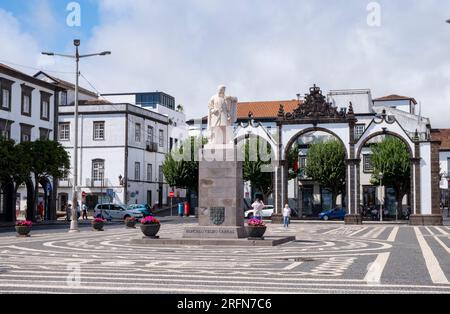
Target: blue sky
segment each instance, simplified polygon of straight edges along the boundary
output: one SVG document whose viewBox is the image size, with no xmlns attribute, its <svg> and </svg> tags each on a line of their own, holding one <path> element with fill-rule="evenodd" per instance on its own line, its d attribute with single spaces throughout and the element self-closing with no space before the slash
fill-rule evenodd
<svg viewBox="0 0 450 314">
<path fill-rule="evenodd" d="M 13 14 L 21 24 L 23 31 L 32 34 L 34 38 L 42 43 L 42 46 L 52 50 L 58 51 L 67 49 L 74 37 L 84 40 L 89 39 L 92 34 L 92 30 L 99 22 L 98 1 L 94 0 L 79 0 L 75 2 L 80 3 L 82 18 L 80 27 L 69 27 L 66 23 L 67 16 L 70 12 L 66 10 L 67 5 L 72 1 L 52 0 L 0 0 L 0 7 Z M 51 29 L 42 31 L 45 26 L 51 27 Z"/>
<path fill-rule="evenodd" d="M 439 0 L 382 0 L 375 2 L 380 8 L 379 25 L 371 25 L 367 22 L 372 12 L 368 8 L 372 1 L 360 0 L 99 0 L 80 0 L 82 27 L 70 27 L 66 25 L 68 0 L 0 0 L 0 42 L 9 44 L 0 47 L 0 60 L 28 66 L 20 69 L 31 74 L 37 69 L 49 70 L 65 79 L 72 80 L 72 73 L 58 73 L 73 71 L 73 64 L 65 60 L 40 56 L 40 51 L 73 52 L 72 40 L 77 37 L 82 40 L 82 52 L 112 51 L 111 57 L 83 59 L 81 71 L 101 93 L 162 90 L 174 95 L 179 103 L 184 105 L 189 117 L 203 116 L 206 111 L 206 104 L 218 85 L 227 84 L 229 93 L 238 96 L 241 101 L 278 100 L 294 99 L 297 93 L 305 94 L 314 83 L 326 90 L 335 89 L 370 88 L 374 97 L 396 94 L 414 97 L 422 103 L 424 115 L 432 118 L 433 127 L 450 127 L 446 113 L 450 104 L 450 25 L 444 22 L 450 15 L 450 2 Z"/>
</svg>

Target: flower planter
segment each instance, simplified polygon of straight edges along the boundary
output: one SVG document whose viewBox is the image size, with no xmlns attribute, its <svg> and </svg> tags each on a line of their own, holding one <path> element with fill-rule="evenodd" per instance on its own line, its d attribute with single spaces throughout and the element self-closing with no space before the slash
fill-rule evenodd
<svg viewBox="0 0 450 314">
<path fill-rule="evenodd" d="M 94 230 L 100 231 L 104 231 L 103 229 L 104 227 L 104 223 L 102 222 L 94 222 L 92 225 Z"/>
<path fill-rule="evenodd" d="M 160 229 L 161 225 L 159 224 L 148 224 L 142 225 L 141 223 L 141 230 L 142 232 L 146 237 L 155 238 Z"/>
<path fill-rule="evenodd" d="M 28 237 L 29 237 L 29 233 L 30 233 L 32 228 L 27 226 L 16 226 L 16 231 L 19 236 Z"/>
<path fill-rule="evenodd" d="M 136 221 L 125 221 L 125 224 L 127 228 L 136 228 Z"/>
<path fill-rule="evenodd" d="M 263 239 L 263 237 L 267 229 L 267 227 L 266 226 L 260 227 L 262 226 L 248 226 L 247 229 L 248 238 L 251 239 Z"/>
</svg>

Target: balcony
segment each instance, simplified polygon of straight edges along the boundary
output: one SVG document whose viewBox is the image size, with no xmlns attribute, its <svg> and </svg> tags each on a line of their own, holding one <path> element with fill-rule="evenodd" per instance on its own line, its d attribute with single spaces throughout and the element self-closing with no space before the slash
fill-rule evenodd
<svg viewBox="0 0 450 314">
<path fill-rule="evenodd" d="M 146 150 L 149 152 L 158 152 L 158 144 L 154 142 L 147 142 L 146 145 Z"/>
<path fill-rule="evenodd" d="M 73 184 L 72 179 L 60 179 L 58 185 L 61 188 L 72 188 L 73 186 Z"/>
</svg>

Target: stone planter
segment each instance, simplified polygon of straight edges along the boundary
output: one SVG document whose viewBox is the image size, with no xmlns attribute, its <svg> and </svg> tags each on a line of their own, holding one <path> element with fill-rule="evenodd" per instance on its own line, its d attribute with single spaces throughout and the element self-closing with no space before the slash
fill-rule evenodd
<svg viewBox="0 0 450 314">
<path fill-rule="evenodd" d="M 29 233 L 30 233 L 32 228 L 31 227 L 23 226 L 16 226 L 16 231 L 19 237 L 20 236 L 25 237 L 29 237 Z"/>
<path fill-rule="evenodd" d="M 127 228 L 131 228 L 135 229 L 136 227 L 136 221 L 125 221 L 125 224 Z"/>
<path fill-rule="evenodd" d="M 93 229 L 97 231 L 105 231 L 103 230 L 104 226 L 104 223 L 102 222 L 94 222 L 93 224 L 92 222 Z"/>
<path fill-rule="evenodd" d="M 141 230 L 146 237 L 155 238 L 160 229 L 161 225 L 159 224 L 152 224 L 142 225 L 141 223 Z"/>
<path fill-rule="evenodd" d="M 261 227 L 247 226 L 247 230 L 248 238 L 251 239 L 264 239 L 263 237 L 267 229 L 267 227 Z"/>
</svg>

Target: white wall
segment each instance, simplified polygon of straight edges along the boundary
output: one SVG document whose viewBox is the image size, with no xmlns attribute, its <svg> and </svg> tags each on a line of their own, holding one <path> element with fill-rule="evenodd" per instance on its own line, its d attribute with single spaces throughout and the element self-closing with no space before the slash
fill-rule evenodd
<svg viewBox="0 0 450 314">
<path fill-rule="evenodd" d="M 420 165 L 421 173 L 421 180 L 420 184 L 421 192 L 421 214 L 426 215 L 432 215 L 432 200 L 431 177 L 431 143 L 421 143 L 420 146 L 421 161 Z"/>
</svg>

